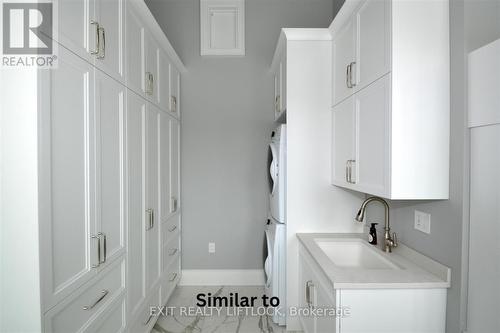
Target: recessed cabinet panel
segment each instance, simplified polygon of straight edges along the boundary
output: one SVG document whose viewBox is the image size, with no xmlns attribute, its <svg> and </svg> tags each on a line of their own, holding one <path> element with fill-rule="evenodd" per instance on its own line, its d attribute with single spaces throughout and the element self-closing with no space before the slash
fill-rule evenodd
<svg viewBox="0 0 500 333">
<path fill-rule="evenodd" d="M 244 0 L 201 0 L 201 12 L 200 16 L 201 26 L 201 55 L 245 55 L 244 9 Z"/>
<path fill-rule="evenodd" d="M 180 93 L 179 95 L 180 89 L 180 74 L 177 68 L 173 64 L 169 64 L 169 82 L 170 82 L 169 86 L 170 90 L 169 107 L 169 111 L 175 115 L 180 117 Z"/>
<path fill-rule="evenodd" d="M 145 171 L 143 160 L 145 145 L 145 128 L 146 106 L 147 102 L 135 94 L 129 91 L 127 95 L 127 132 L 126 136 L 127 156 L 127 186 L 128 192 L 127 196 L 128 242 L 128 287 L 129 309 L 130 313 L 135 314 L 138 310 L 142 302 L 145 298 L 145 249 L 146 227 L 145 211 L 146 209 L 144 205 Z"/>
<path fill-rule="evenodd" d="M 125 94 L 124 87 L 116 81 L 99 71 L 96 77 L 97 99 L 96 122 L 97 126 L 96 137 L 98 142 L 97 157 L 97 163 L 99 167 L 97 171 L 98 183 L 98 189 L 97 196 L 99 213 L 96 230 L 100 233 L 101 248 L 101 264 L 106 264 L 116 256 L 122 254 L 125 250 L 124 202 L 125 192 L 123 173 L 124 168 L 123 164 L 124 158 L 123 131 Z"/>
<path fill-rule="evenodd" d="M 143 59 L 144 55 L 143 46 L 144 48 L 144 36 L 145 32 L 143 23 L 137 15 L 131 4 L 127 5 L 126 27 L 127 73 L 127 86 L 139 94 L 143 94 L 143 84 L 145 68 Z"/>
<path fill-rule="evenodd" d="M 355 56 L 356 54 L 355 46 L 356 26 L 354 19 L 350 19 L 338 34 L 334 37 L 333 46 L 333 105 L 335 105 L 354 93 L 355 82 L 356 64 Z"/>
<path fill-rule="evenodd" d="M 356 16 L 358 29 L 357 32 L 357 54 L 356 59 L 357 65 L 356 69 L 357 85 L 357 89 L 361 89 L 390 71 L 390 5 L 391 1 L 381 1 L 367 0 L 360 8 Z"/>
<path fill-rule="evenodd" d="M 386 196 L 389 189 L 388 169 L 390 166 L 390 158 L 388 149 L 390 142 L 390 76 L 387 76 L 373 83 L 369 89 L 365 89 L 356 94 L 357 134 L 357 180 L 356 185 L 362 191 L 381 196 Z"/>
<path fill-rule="evenodd" d="M 355 168 L 353 169 L 355 162 L 355 123 L 354 98 L 350 97 L 334 108 L 332 117 L 333 125 L 333 131 L 332 136 L 333 142 L 332 146 L 333 152 L 333 167 L 332 178 L 334 184 L 348 184 L 355 181 Z"/>
<path fill-rule="evenodd" d="M 95 9 L 95 0 L 73 0 L 71 1 L 58 1 L 57 12 L 58 10 L 58 34 L 54 37 L 57 41 L 73 52 L 86 59 L 90 57 L 89 52 L 94 51 L 96 42 L 95 36 L 97 35 L 96 26 L 90 23 L 96 20 L 94 15 Z"/>
<path fill-rule="evenodd" d="M 171 200 L 170 195 L 170 117 L 166 113 L 162 112 L 160 115 L 159 151 L 160 173 L 159 172 L 160 180 L 160 223 L 165 223 L 170 215 L 170 204 Z"/>
<path fill-rule="evenodd" d="M 45 140 L 41 148 L 41 181 L 40 190 L 42 203 L 41 217 L 49 228 L 50 232 L 43 240 L 45 253 L 43 257 L 45 264 L 44 303 L 47 308 L 63 298 L 80 286 L 95 274 L 93 266 L 98 264 L 96 243 L 92 237 L 95 232 L 95 227 L 94 128 L 94 99 L 93 92 L 94 70 L 92 66 L 67 50 L 60 48 L 59 57 L 59 68 L 47 74 L 47 103 L 43 111 L 44 125 L 41 130 Z"/>
<path fill-rule="evenodd" d="M 180 173 L 179 169 L 180 165 L 180 126 L 179 121 L 175 119 L 171 119 L 170 122 L 170 186 L 171 190 L 170 211 L 172 214 L 178 212 L 180 209 Z"/>
</svg>

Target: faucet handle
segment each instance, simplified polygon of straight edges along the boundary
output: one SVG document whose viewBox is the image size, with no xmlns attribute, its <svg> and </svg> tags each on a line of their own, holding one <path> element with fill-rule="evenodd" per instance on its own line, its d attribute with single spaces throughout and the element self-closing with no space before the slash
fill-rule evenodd
<svg viewBox="0 0 500 333">
<path fill-rule="evenodd" d="M 394 232 L 393 231 L 392 238 L 392 247 L 396 247 L 398 246 L 397 237 L 396 233 Z"/>
</svg>

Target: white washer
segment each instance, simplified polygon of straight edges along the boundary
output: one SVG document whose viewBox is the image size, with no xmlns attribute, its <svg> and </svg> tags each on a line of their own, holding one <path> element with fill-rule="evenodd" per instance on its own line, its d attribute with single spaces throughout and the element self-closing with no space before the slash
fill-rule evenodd
<svg viewBox="0 0 500 333">
<path fill-rule="evenodd" d="M 273 131 L 271 135 L 271 141 L 269 145 L 268 158 L 269 176 L 270 206 L 271 216 L 277 221 L 281 223 L 286 223 L 285 215 L 286 203 L 286 125 L 282 124 Z"/>
<path fill-rule="evenodd" d="M 286 225 L 278 222 L 271 218 L 269 218 L 265 231 L 267 244 L 267 257 L 265 261 L 264 268 L 266 279 L 265 289 L 267 297 L 278 297 L 280 301 L 279 309 L 272 318 L 273 322 L 279 325 L 286 325 L 286 251 Z"/>
</svg>

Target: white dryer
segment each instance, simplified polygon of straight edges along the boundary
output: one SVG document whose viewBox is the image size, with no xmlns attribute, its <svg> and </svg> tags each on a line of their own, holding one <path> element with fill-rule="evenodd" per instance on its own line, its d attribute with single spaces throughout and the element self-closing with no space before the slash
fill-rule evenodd
<svg viewBox="0 0 500 333">
<path fill-rule="evenodd" d="M 266 278 L 265 290 L 268 297 L 278 297 L 280 301 L 279 307 L 272 317 L 273 322 L 279 325 L 286 325 L 286 314 L 287 310 L 286 303 L 286 225 L 278 222 L 271 218 L 270 217 L 265 229 L 267 249 L 267 255 L 264 267 Z"/>
<path fill-rule="evenodd" d="M 271 135 L 271 141 L 269 145 L 268 156 L 269 179 L 270 201 L 270 208 L 271 216 L 277 221 L 281 223 L 286 223 L 285 215 L 286 203 L 286 125 L 282 124 L 273 131 Z"/>
</svg>

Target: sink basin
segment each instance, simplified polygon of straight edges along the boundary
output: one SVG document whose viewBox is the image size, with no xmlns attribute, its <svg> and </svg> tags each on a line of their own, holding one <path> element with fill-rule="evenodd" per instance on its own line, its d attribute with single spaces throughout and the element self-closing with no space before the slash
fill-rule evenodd
<svg viewBox="0 0 500 333">
<path fill-rule="evenodd" d="M 398 269 L 398 267 L 388 259 L 383 256 L 379 251 L 362 239 L 342 239 L 315 239 L 314 241 L 319 247 L 333 263 L 335 266 L 346 268 L 369 269 Z"/>
</svg>

